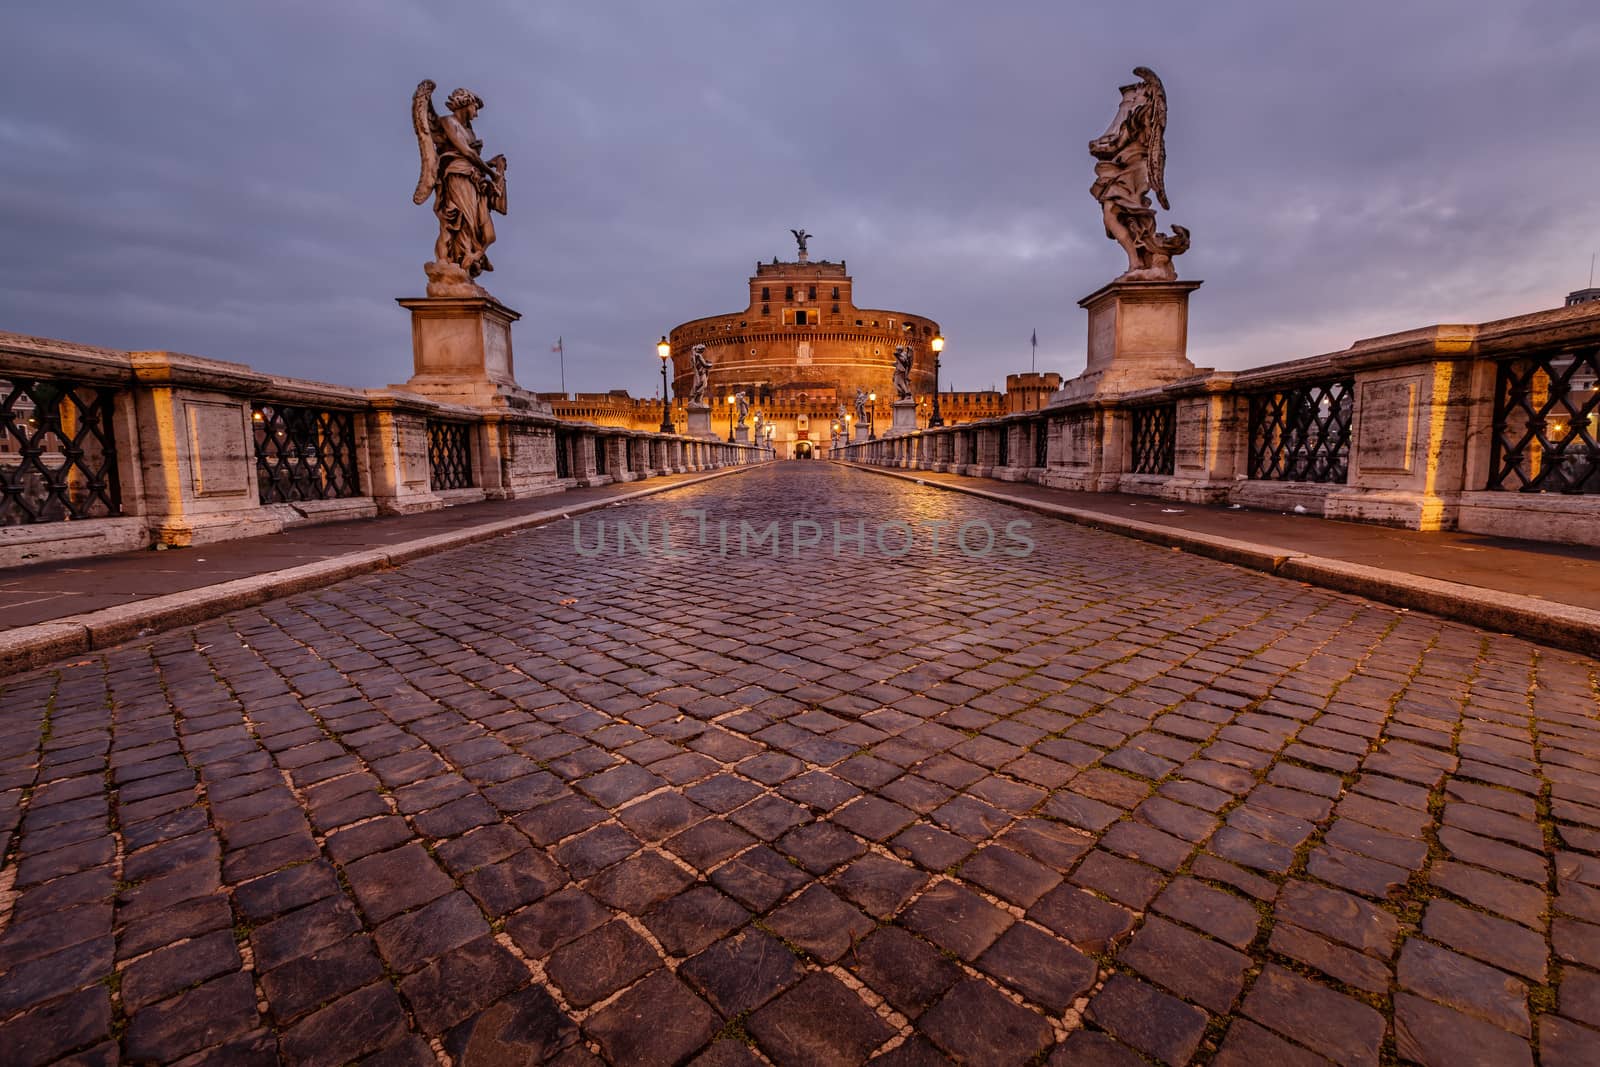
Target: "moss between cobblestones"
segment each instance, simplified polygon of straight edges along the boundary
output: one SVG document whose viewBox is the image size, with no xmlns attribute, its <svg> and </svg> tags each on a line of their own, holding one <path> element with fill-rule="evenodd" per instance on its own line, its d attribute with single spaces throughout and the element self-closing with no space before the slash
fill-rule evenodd
<svg viewBox="0 0 1600 1067">
<path fill-rule="evenodd" d="M 721 1040 L 729 1040 L 736 1041 L 750 1048 L 756 1048 L 755 1039 L 749 1033 L 745 1025 L 753 1010 L 745 1010 L 730 1017 L 724 1023 L 712 1036 L 711 1043 Z"/>
</svg>

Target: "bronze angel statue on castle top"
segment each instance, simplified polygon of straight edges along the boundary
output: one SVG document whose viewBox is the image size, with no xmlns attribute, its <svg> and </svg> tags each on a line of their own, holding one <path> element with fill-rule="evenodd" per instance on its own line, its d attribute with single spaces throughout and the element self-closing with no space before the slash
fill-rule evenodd
<svg viewBox="0 0 1600 1067">
<path fill-rule="evenodd" d="M 412 103 L 412 116 L 421 158 L 421 171 L 413 202 L 420 205 L 432 194 L 439 227 L 433 262 L 426 264 L 428 295 L 484 295 L 473 281 L 481 272 L 494 270 L 486 251 L 496 238 L 490 212 L 506 213 L 506 158 L 499 154 L 485 162 L 481 154 L 482 145 L 471 124 L 484 105 L 482 99 L 464 88 L 457 88 L 446 100 L 448 115 L 436 115 L 431 100 L 436 83 L 424 79 L 416 88 Z"/>
<path fill-rule="evenodd" d="M 1164 186 L 1165 144 L 1167 101 L 1162 82 L 1152 70 L 1143 66 L 1133 69 L 1140 81 L 1121 87 L 1120 105 L 1107 132 L 1089 143 L 1089 150 L 1096 160 L 1091 194 L 1101 203 L 1107 236 L 1120 244 L 1128 256 L 1129 268 L 1120 281 L 1173 280 L 1177 276 L 1171 258 L 1189 249 L 1189 232 L 1183 227 L 1174 225 L 1172 234 L 1158 233 L 1149 195 L 1152 191 L 1163 209 L 1170 210 Z"/>
</svg>

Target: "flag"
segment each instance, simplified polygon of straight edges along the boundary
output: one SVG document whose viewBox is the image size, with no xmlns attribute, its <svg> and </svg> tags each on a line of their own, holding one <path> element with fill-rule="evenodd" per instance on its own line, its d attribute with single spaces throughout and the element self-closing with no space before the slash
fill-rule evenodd
<svg viewBox="0 0 1600 1067">
<path fill-rule="evenodd" d="M 564 353 L 562 338 L 559 336 L 557 342 L 552 346 L 550 350 L 555 353 Z"/>
<path fill-rule="evenodd" d="M 1031 339 L 1031 343 L 1034 348 L 1038 347 L 1037 346 L 1037 332 L 1034 328 Z"/>
</svg>

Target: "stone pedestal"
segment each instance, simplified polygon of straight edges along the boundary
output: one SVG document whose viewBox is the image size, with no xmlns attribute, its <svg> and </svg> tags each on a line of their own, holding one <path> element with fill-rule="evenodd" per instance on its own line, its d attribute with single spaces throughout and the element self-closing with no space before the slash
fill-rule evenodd
<svg viewBox="0 0 1600 1067">
<path fill-rule="evenodd" d="M 521 316 L 489 295 L 400 299 L 396 301 L 412 313 L 414 373 L 402 388 L 435 399 L 472 406 L 531 411 L 549 411 L 548 406 L 517 384 L 514 375 L 511 326 Z"/>
<path fill-rule="evenodd" d="M 717 437 L 710 424 L 710 407 L 704 404 L 691 402 L 686 405 L 687 415 L 687 434 L 692 437 L 712 439 Z"/>
<path fill-rule="evenodd" d="M 868 426 L 861 424 L 857 424 L 854 428 L 853 442 L 858 444 L 867 442 L 869 439 L 869 431 Z"/>
<path fill-rule="evenodd" d="M 1052 397 L 1053 403 L 1162 385 L 1194 375 L 1198 371 L 1186 356 L 1188 295 L 1203 284 L 1199 281 L 1130 281 L 1112 283 L 1078 301 L 1088 314 L 1087 366 L 1083 374 L 1069 381 Z"/>
<path fill-rule="evenodd" d="M 892 414 L 891 434 L 898 434 L 914 432 L 917 428 L 916 403 L 914 399 L 909 398 L 893 402 L 891 406 Z"/>
<path fill-rule="evenodd" d="M 750 429 L 748 425 L 736 425 L 734 437 L 735 443 L 742 444 L 750 444 Z"/>
</svg>

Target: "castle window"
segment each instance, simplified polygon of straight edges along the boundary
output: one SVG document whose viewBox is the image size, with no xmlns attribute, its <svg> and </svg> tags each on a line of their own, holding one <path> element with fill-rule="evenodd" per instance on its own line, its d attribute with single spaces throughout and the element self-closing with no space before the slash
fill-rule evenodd
<svg viewBox="0 0 1600 1067">
<path fill-rule="evenodd" d="M 769 305 L 763 304 L 761 311 L 762 316 L 769 316 L 770 312 Z"/>
<path fill-rule="evenodd" d="M 762 287 L 761 292 L 761 300 L 764 302 L 770 301 L 769 288 L 767 287 Z"/>
<path fill-rule="evenodd" d="M 804 325 L 808 324 L 808 313 L 804 310 L 797 310 L 795 314 L 795 324 L 800 325 Z"/>
<path fill-rule="evenodd" d="M 838 304 L 834 303 L 831 308 L 832 314 L 838 314 L 840 309 Z"/>
<path fill-rule="evenodd" d="M 794 287 L 790 285 L 786 286 L 785 297 L 786 301 L 794 301 Z"/>
<path fill-rule="evenodd" d="M 832 299 L 837 301 L 840 297 L 840 290 L 838 286 L 834 286 L 832 289 Z"/>
<path fill-rule="evenodd" d="M 809 299 L 814 301 L 817 297 L 816 286 L 811 284 L 808 288 L 808 299 Z"/>
<path fill-rule="evenodd" d="M 858 318 L 855 323 L 856 327 L 860 327 L 864 326 L 864 320 Z"/>
</svg>

